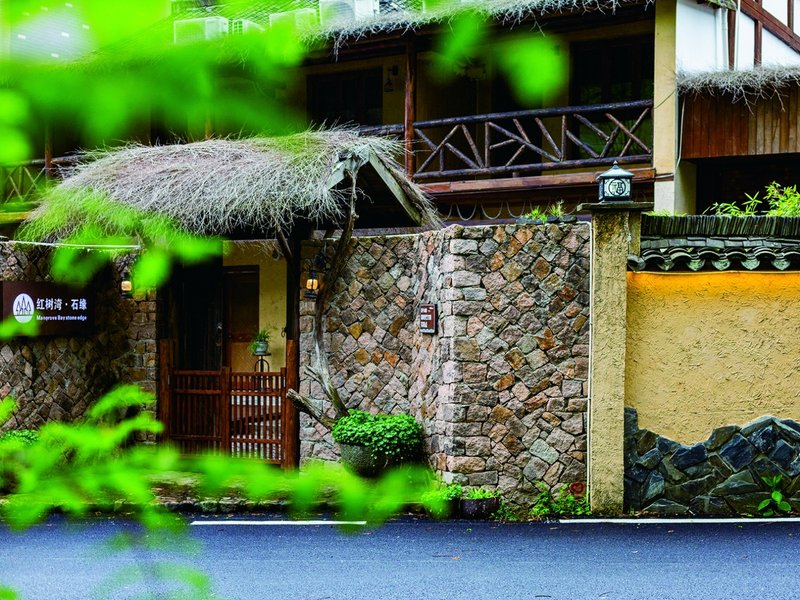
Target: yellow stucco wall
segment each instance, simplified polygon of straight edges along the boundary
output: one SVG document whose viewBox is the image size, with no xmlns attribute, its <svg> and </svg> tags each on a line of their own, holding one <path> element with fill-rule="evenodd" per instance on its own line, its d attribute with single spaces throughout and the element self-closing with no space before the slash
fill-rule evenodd
<svg viewBox="0 0 800 600">
<path fill-rule="evenodd" d="M 697 274 L 628 273 L 628 329 L 626 371 L 626 405 L 638 410 L 639 426 L 683 443 L 692 443 L 705 440 L 713 429 L 728 424 L 743 424 L 765 414 L 800 420 L 800 288 L 800 273 L 724 272 Z"/>
<path fill-rule="evenodd" d="M 285 338 L 281 334 L 286 323 L 286 263 L 283 259 L 275 260 L 272 256 L 272 248 L 262 242 L 241 242 L 235 244 L 227 243 L 222 266 L 235 266 L 258 265 L 260 294 L 259 313 L 259 327 L 267 330 L 271 333 L 269 362 L 272 370 L 277 370 L 285 366 Z"/>
</svg>

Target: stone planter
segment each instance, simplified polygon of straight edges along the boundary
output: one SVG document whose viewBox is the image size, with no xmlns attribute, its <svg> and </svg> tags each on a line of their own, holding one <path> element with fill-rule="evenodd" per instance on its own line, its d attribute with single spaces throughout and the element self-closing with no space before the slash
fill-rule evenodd
<svg viewBox="0 0 800 600">
<path fill-rule="evenodd" d="M 500 497 L 492 497 L 490 498 L 483 498 L 477 499 L 461 498 L 461 514 L 464 518 L 473 519 L 486 519 L 499 509 L 500 501 Z"/>
<path fill-rule="evenodd" d="M 364 477 L 373 477 L 378 475 L 384 471 L 389 465 L 389 461 L 386 457 L 375 459 L 368 448 L 364 446 L 345 444 L 339 444 L 342 462 L 352 471 L 358 475 Z"/>
</svg>

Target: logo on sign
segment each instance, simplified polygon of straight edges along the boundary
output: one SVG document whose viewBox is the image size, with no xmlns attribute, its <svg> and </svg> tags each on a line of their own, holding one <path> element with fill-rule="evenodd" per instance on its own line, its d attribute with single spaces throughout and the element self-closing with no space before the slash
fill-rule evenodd
<svg viewBox="0 0 800 600">
<path fill-rule="evenodd" d="M 12 314 L 19 323 L 27 323 L 33 318 L 34 312 L 34 300 L 27 294 L 21 293 L 14 299 L 12 307 Z"/>
</svg>

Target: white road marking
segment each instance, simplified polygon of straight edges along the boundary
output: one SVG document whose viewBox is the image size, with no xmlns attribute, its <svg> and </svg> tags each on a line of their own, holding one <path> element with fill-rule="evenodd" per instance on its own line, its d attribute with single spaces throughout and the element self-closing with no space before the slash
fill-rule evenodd
<svg viewBox="0 0 800 600">
<path fill-rule="evenodd" d="M 331 526 L 348 525 L 356 525 L 363 526 L 368 523 L 365 521 L 341 521 L 319 520 L 294 521 L 292 520 L 206 520 L 202 521 L 193 521 L 189 524 L 195 526 L 322 526 L 327 525 Z"/>
<path fill-rule="evenodd" d="M 589 524 L 593 523 L 600 524 L 632 524 L 636 525 L 649 524 L 733 524 L 756 523 L 783 523 L 787 522 L 796 523 L 800 523 L 800 517 L 762 518 L 688 518 L 593 518 L 571 519 L 560 519 L 556 521 L 560 524 Z"/>
</svg>

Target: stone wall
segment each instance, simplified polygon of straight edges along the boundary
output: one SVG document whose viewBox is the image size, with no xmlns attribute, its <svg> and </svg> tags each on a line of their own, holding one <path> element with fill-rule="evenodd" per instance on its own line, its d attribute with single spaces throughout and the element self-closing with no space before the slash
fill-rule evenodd
<svg viewBox="0 0 800 600">
<path fill-rule="evenodd" d="M 770 488 L 762 478 L 781 475 L 780 486 L 795 511 L 800 509 L 800 422 L 766 416 L 742 427 L 731 425 L 716 428 L 704 442 L 684 446 L 649 430 L 638 428 L 636 410 L 626 408 L 626 441 L 625 498 L 626 509 L 661 514 L 758 514 L 758 506 L 761 501 L 770 497 Z"/>
<path fill-rule="evenodd" d="M 451 228 L 416 235 L 358 239 L 328 311 L 326 339 L 334 380 L 351 406 L 382 412 L 408 411 L 424 426 L 426 448 L 432 465 L 446 481 L 500 489 L 510 502 L 529 504 L 535 482 L 543 481 L 551 486 L 585 480 L 588 332 L 589 227 L 583 224 L 514 225 Z M 336 449 L 325 429 L 304 417 L 301 423 L 301 457 L 336 458 Z M 437 335 L 420 334 L 417 323 L 419 304 L 436 303 L 440 320 Z M 302 303 L 301 364 L 310 361 L 313 302 Z M 319 394 L 301 374 L 301 393 Z M 317 248 L 308 247 L 305 256 L 312 257 Z"/>
<path fill-rule="evenodd" d="M 157 368 L 155 292 L 137 300 L 121 298 L 118 291 L 119 280 L 110 268 L 95 280 L 91 287 L 96 292 L 95 333 L 90 336 L 18 338 L 0 343 L 0 397 L 13 396 L 19 405 L 12 419 L 3 428 L 34 428 L 53 420 L 71 420 L 81 417 L 92 402 L 118 383 L 134 383 L 151 392 L 155 391 Z M 18 249 L 3 244 L 0 248 L 0 280 L 49 281 L 50 252 L 45 248 Z"/>
</svg>

